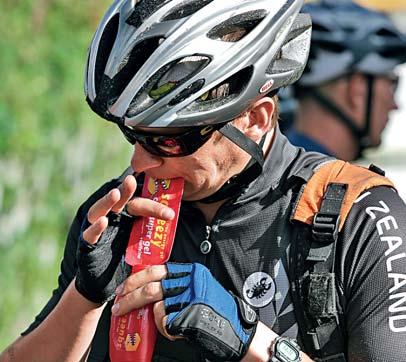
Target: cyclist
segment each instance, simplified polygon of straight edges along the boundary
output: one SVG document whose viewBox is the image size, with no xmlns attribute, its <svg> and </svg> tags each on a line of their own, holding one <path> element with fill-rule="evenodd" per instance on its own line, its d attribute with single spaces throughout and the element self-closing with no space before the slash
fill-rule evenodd
<svg viewBox="0 0 406 362">
<path fill-rule="evenodd" d="M 324 0 L 306 5 L 304 10 L 311 15 L 313 24 L 312 43 L 308 64 L 300 81 L 295 84 L 294 91 L 298 104 L 294 125 L 286 134 L 291 142 L 308 150 L 322 152 L 349 161 L 360 158 L 366 148 L 380 146 L 382 133 L 387 125 L 389 112 L 398 109 L 394 97 L 399 78 L 395 73 L 395 68 L 406 61 L 406 36 L 400 33 L 387 15 L 367 9 L 350 1 L 338 1 Z"/>
<path fill-rule="evenodd" d="M 160 334 L 155 347 L 154 361 L 308 361 L 318 356 L 303 343 L 302 322 L 297 317 L 299 309 L 293 300 L 291 252 L 296 229 L 291 218 L 301 188 L 313 171 L 330 163 L 330 158 L 292 146 L 280 132 L 277 123 L 277 89 L 292 83 L 300 76 L 307 58 L 311 25 L 307 16 L 299 13 L 303 1 L 234 0 L 158 1 L 117 0 L 106 13 L 91 43 L 85 80 L 87 100 L 93 110 L 104 118 L 117 124 L 134 147 L 130 170 L 102 186 L 80 207 L 69 232 L 57 287 L 48 303 L 29 328 L 1 356 L 0 361 L 56 361 L 71 360 L 108 361 L 110 313 L 118 315 L 154 302 L 154 315 Z M 406 289 L 405 206 L 391 186 L 375 186 L 365 191 L 352 206 L 340 233 L 334 262 L 337 290 L 344 307 L 342 312 L 345 323 L 345 356 L 350 361 L 397 361 L 403 358 L 406 339 L 404 304 Z M 151 267 L 128 277 L 128 269 L 122 259 L 129 233 L 130 216 L 153 216 L 168 220 L 174 217 L 173 210 L 161 204 L 138 197 L 144 174 L 160 178 L 184 177 L 185 187 L 175 241 L 169 264 Z M 206 314 L 210 310 L 209 323 L 199 323 Z M 116 294 L 123 297 L 117 305 L 112 301 Z"/>
</svg>

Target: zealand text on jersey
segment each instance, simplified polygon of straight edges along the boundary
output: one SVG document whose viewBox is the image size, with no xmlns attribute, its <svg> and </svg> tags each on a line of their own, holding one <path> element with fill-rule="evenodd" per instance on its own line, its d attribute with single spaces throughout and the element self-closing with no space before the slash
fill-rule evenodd
<svg viewBox="0 0 406 362">
<path fill-rule="evenodd" d="M 382 242 L 387 243 L 388 247 L 385 253 L 386 258 L 386 267 L 390 284 L 389 295 L 390 305 L 388 309 L 389 313 L 389 326 L 390 330 L 397 333 L 406 331 L 406 274 L 396 273 L 396 267 L 397 263 L 405 263 L 406 254 L 402 249 L 404 250 L 402 238 L 395 233 L 398 228 L 398 224 L 396 219 L 390 213 L 390 209 L 385 202 L 381 200 L 378 206 L 373 206 L 366 208 L 366 213 L 374 220 L 376 220 L 376 229 Z"/>
</svg>

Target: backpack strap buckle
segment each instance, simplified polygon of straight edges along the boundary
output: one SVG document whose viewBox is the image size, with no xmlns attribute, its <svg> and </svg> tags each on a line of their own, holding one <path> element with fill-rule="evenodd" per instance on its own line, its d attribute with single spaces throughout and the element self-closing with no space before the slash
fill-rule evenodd
<svg viewBox="0 0 406 362">
<path fill-rule="evenodd" d="M 317 212 L 314 217 L 312 227 L 312 235 L 314 240 L 323 243 L 330 243 L 334 242 L 337 238 L 339 228 L 340 220 L 340 216 L 338 212 L 338 214 L 334 214 L 323 212 Z"/>
<path fill-rule="evenodd" d="M 338 238 L 339 227 L 341 220 L 340 213 L 348 185 L 339 183 L 329 183 L 325 193 L 318 212 L 314 216 L 312 224 L 312 241 L 307 260 L 314 262 L 323 262 L 327 260 L 335 249 L 335 244 Z M 325 271 L 329 271 L 327 267 Z"/>
</svg>

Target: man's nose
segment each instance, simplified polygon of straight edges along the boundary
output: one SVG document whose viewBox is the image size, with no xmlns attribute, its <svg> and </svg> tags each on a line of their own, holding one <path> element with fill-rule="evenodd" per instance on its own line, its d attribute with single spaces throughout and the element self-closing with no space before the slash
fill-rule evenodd
<svg viewBox="0 0 406 362">
<path fill-rule="evenodd" d="M 392 95 L 390 107 L 390 111 L 398 110 L 399 108 L 398 103 L 396 99 L 396 96 L 393 92 Z"/>
<path fill-rule="evenodd" d="M 159 167 L 163 164 L 163 160 L 159 157 L 150 153 L 137 143 L 134 145 L 134 150 L 131 161 L 131 165 L 133 169 L 136 173 L 141 173 L 153 168 Z"/>
</svg>

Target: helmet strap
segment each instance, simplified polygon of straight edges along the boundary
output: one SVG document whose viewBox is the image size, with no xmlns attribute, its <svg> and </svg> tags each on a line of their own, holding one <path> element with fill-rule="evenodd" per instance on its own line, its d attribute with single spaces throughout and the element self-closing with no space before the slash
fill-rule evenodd
<svg viewBox="0 0 406 362">
<path fill-rule="evenodd" d="M 367 85 L 367 96 L 365 108 L 365 112 L 364 133 L 364 139 L 362 145 L 362 151 L 366 148 L 370 146 L 371 146 L 371 141 L 370 143 L 369 135 L 371 124 L 372 112 L 373 92 L 374 80 L 375 80 L 374 76 L 370 75 L 366 75 Z"/>
<path fill-rule="evenodd" d="M 203 199 L 197 201 L 208 204 L 212 203 L 236 196 L 240 194 L 243 188 L 256 179 L 262 172 L 264 161 L 264 157 L 262 149 L 265 141 L 266 135 L 261 139 L 260 145 L 249 138 L 229 122 L 218 130 L 222 134 L 235 144 L 252 156 L 251 159 L 243 171 L 229 179 L 220 189 L 213 194 Z"/>
<path fill-rule="evenodd" d="M 362 156 L 364 149 L 370 145 L 369 136 L 370 121 L 372 101 L 373 77 L 368 76 L 368 92 L 366 104 L 365 117 L 364 127 L 358 127 L 353 119 L 342 111 L 333 101 L 326 96 L 321 93 L 318 89 L 312 88 L 307 89 L 308 94 L 314 98 L 321 106 L 330 112 L 349 129 L 357 143 L 357 153 L 356 158 L 360 158 Z"/>
<path fill-rule="evenodd" d="M 264 157 L 262 149 L 262 146 L 258 144 L 252 140 L 243 133 L 230 122 L 227 122 L 223 127 L 219 129 L 220 134 L 221 133 L 231 141 L 252 156 L 252 157 L 262 168 L 264 161 Z"/>
</svg>

